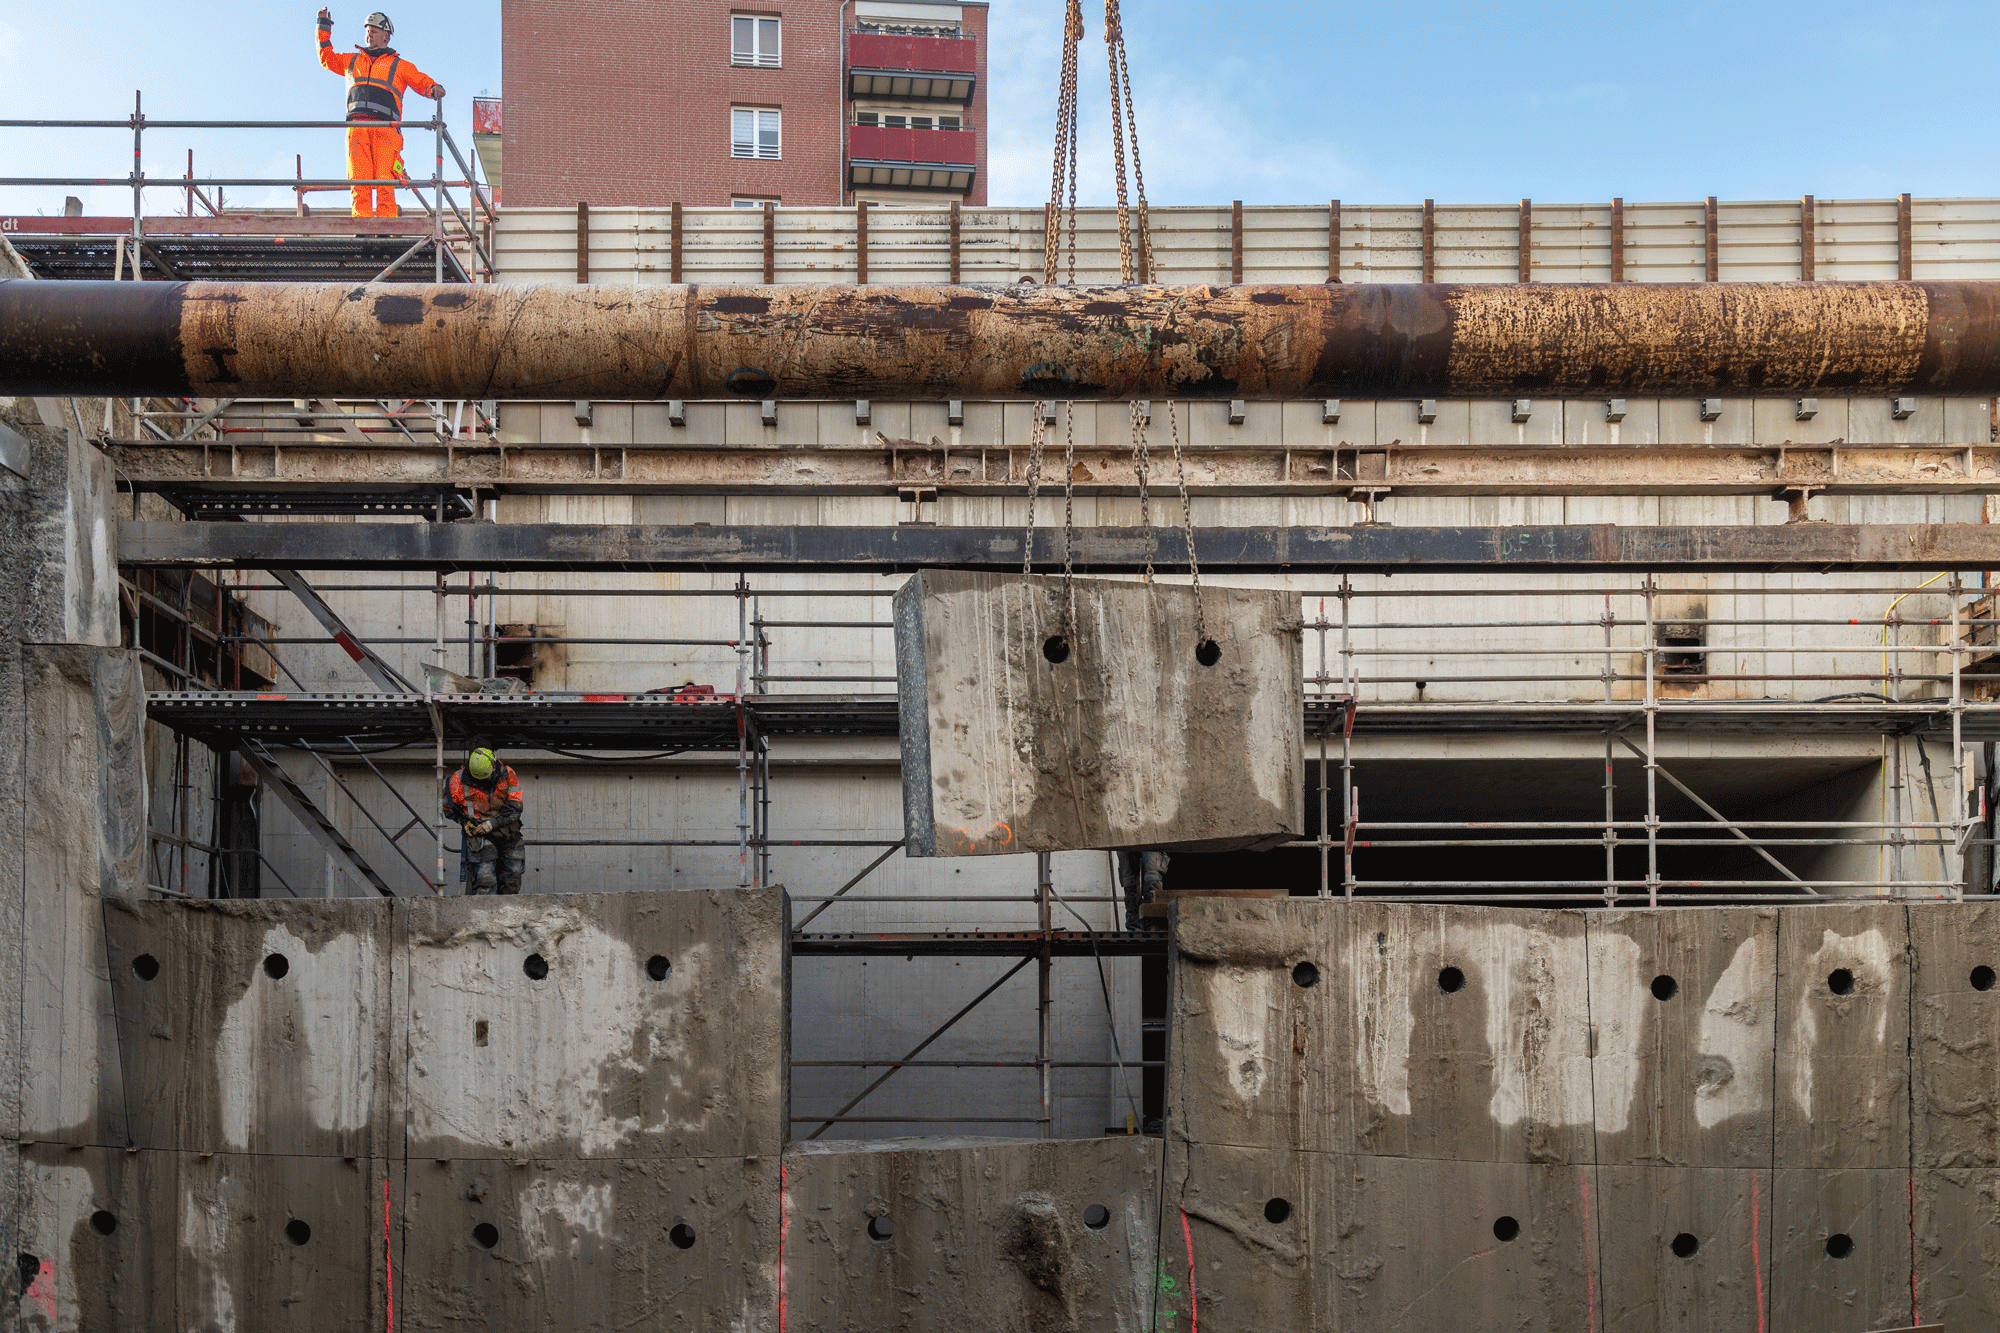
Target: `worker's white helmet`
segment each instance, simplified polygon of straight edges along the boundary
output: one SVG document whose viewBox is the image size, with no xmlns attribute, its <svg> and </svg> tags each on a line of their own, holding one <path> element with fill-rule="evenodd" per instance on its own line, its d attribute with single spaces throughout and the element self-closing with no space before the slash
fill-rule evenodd
<svg viewBox="0 0 2000 1333">
<path fill-rule="evenodd" d="M 393 23 L 386 14 L 380 11 L 376 11 L 369 14 L 365 21 L 365 25 L 383 29 L 388 35 L 393 36 L 395 31 Z"/>
</svg>

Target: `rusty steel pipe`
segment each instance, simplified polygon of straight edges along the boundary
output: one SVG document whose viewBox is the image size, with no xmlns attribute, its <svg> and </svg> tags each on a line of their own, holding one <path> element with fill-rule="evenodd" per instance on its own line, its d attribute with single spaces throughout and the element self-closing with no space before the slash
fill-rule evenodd
<svg viewBox="0 0 2000 1333">
<path fill-rule="evenodd" d="M 1145 286 L 1134 287 L 441 285 L 72 282 L 0 281 L 0 393 L 134 396 L 586 399 L 932 397 L 1184 398 L 1467 397 L 1829 392 L 1979 394 L 2000 391 L 2000 282 Z"/>
</svg>

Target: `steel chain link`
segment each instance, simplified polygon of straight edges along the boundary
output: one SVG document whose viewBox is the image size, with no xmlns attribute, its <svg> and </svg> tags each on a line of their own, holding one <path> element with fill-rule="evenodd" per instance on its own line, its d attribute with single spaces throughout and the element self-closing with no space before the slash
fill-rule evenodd
<svg viewBox="0 0 2000 1333">
<path fill-rule="evenodd" d="M 1195 545 L 1195 535 L 1183 456 L 1174 401 L 1169 400 L 1168 409 L 1174 461 L 1181 505 L 1183 512 L 1186 552 L 1196 604 L 1196 641 L 1198 650 L 1210 641 L 1206 630 L 1200 590 L 1199 569 Z"/>
<path fill-rule="evenodd" d="M 1075 251 L 1075 184 L 1078 141 L 1078 57 L 1083 28 L 1081 0 L 1068 0 L 1065 30 L 1065 44 L 1058 107 L 1050 193 L 1044 240 L 1044 283 L 1055 284 L 1061 247 L 1064 170 L 1067 162 L 1069 183 L 1070 281 L 1074 285 Z"/>
<path fill-rule="evenodd" d="M 1140 507 L 1141 526 L 1147 530 L 1147 552 L 1142 581 L 1149 584 L 1154 580 L 1154 538 L 1150 516 L 1148 481 L 1150 463 L 1146 421 L 1149 406 L 1135 400 L 1130 405 L 1133 456 Z"/>
<path fill-rule="evenodd" d="M 1041 483 L 1045 439 L 1043 401 L 1035 400 L 1033 407 L 1027 479 L 1027 508 L 1023 544 L 1023 579 L 1031 576 L 1034 539 L 1036 497 Z"/>
<path fill-rule="evenodd" d="M 1063 484 L 1064 496 L 1063 578 L 1061 594 L 1063 606 L 1063 633 L 1065 640 L 1073 646 L 1076 641 L 1074 629 L 1073 563 L 1074 529 L 1073 507 L 1075 462 L 1074 417 L 1074 401 L 1064 402 L 1066 429 Z"/>
</svg>

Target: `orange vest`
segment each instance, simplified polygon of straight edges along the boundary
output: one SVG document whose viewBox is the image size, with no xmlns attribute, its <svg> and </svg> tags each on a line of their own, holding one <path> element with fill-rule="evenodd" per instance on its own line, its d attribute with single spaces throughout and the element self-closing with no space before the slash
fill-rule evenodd
<svg viewBox="0 0 2000 1333">
<path fill-rule="evenodd" d="M 333 52 L 327 29 L 318 29 L 319 61 L 329 71 L 345 75 L 349 82 L 347 116 L 348 121 L 394 121 L 402 119 L 402 93 L 413 88 L 427 96 L 436 82 L 389 48 L 378 52 L 360 49 L 352 55 Z"/>
<path fill-rule="evenodd" d="M 448 783 L 448 797 L 451 805 L 466 810 L 470 819 L 479 820 L 494 817 L 518 816 L 522 813 L 523 797 L 516 772 L 503 763 L 497 780 L 490 791 L 475 783 L 467 782 L 462 768 L 453 772 Z"/>
</svg>

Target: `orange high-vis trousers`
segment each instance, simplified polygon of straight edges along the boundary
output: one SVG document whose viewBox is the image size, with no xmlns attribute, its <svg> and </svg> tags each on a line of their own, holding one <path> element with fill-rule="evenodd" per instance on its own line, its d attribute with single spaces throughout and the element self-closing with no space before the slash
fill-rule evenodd
<svg viewBox="0 0 2000 1333">
<path fill-rule="evenodd" d="M 348 174 L 350 179 L 404 179 L 408 176 L 401 158 L 403 141 L 400 129 L 356 126 L 348 131 Z M 352 190 L 351 215 L 357 217 L 397 217 L 399 213 L 394 187 L 355 186 Z"/>
</svg>

